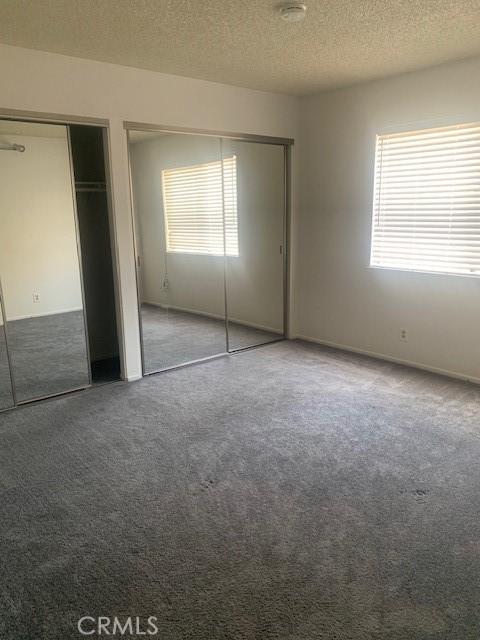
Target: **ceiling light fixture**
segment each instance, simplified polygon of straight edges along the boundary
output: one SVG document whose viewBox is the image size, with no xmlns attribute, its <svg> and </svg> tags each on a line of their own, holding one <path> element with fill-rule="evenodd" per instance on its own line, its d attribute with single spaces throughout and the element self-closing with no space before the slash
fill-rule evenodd
<svg viewBox="0 0 480 640">
<path fill-rule="evenodd" d="M 307 8 L 303 2 L 288 2 L 279 7 L 279 11 L 281 18 L 287 22 L 293 23 L 302 21 L 305 17 Z"/>
</svg>

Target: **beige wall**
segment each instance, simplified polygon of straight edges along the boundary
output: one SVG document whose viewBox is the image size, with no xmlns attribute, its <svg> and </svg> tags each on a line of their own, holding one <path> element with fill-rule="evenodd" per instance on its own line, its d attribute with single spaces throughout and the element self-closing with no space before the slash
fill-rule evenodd
<svg viewBox="0 0 480 640">
<path fill-rule="evenodd" d="M 411 129 L 480 120 L 480 59 L 474 59 L 302 99 L 300 109 L 301 133 L 301 162 L 299 170 L 300 216 L 298 230 L 297 300 L 296 313 L 298 334 L 320 341 L 349 347 L 480 380 L 480 279 L 474 278 L 372 269 L 368 267 L 369 261 L 375 141 L 376 133 L 398 129 Z M 408 328 L 409 342 L 399 340 L 400 328 Z"/>
<path fill-rule="evenodd" d="M 63 129 L 63 137 L 46 137 L 4 134 L 0 125 L 0 140 L 4 143 L 25 145 L 26 149 L 24 153 L 0 151 L 0 174 L 2 182 L 0 193 L 0 271 L 7 319 L 11 320 L 52 314 L 82 309 L 81 281 L 78 257 L 68 143 L 66 128 L 52 127 L 57 131 Z M 39 302 L 33 302 L 33 293 L 39 296 Z"/>
<path fill-rule="evenodd" d="M 0 45 L 1 108 L 105 118 L 109 121 L 111 161 L 114 196 L 116 238 L 120 276 L 121 314 L 124 331 L 124 348 L 127 378 L 133 379 L 141 375 L 140 350 L 128 170 L 127 144 L 122 120 L 177 126 L 295 138 L 297 121 L 297 100 L 291 97 L 239 88 L 203 81 L 14 47 Z"/>
</svg>

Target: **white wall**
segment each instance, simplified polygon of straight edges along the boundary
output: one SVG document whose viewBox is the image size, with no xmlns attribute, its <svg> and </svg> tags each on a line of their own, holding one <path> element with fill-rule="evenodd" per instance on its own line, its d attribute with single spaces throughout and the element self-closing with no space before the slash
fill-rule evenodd
<svg viewBox="0 0 480 640">
<path fill-rule="evenodd" d="M 475 278 L 368 269 L 369 259 L 375 143 L 375 134 L 400 127 L 416 128 L 480 120 L 480 59 L 477 58 L 302 99 L 300 109 L 302 155 L 299 173 L 300 213 L 298 225 L 297 305 L 296 312 L 299 334 L 320 341 L 342 345 L 474 378 L 480 379 L 480 280 Z M 401 326 L 409 330 L 409 340 L 406 344 L 398 339 Z"/>
<path fill-rule="evenodd" d="M 110 121 L 110 143 L 117 244 L 121 293 L 121 312 L 124 331 L 126 374 L 132 379 L 141 375 L 140 353 L 130 201 L 126 136 L 123 127 L 123 120 L 169 125 L 294 138 L 296 134 L 297 116 L 297 100 L 291 97 L 239 88 L 203 81 L 14 47 L 0 45 L 1 108 L 104 118 Z"/>
<path fill-rule="evenodd" d="M 66 127 L 62 137 L 46 137 L 0 134 L 1 142 L 24 145 L 26 149 L 24 153 L 0 151 L 0 269 L 7 319 L 11 320 L 52 314 L 81 309 L 82 303 L 80 274 L 76 239 L 75 220 Z M 32 301 L 34 293 L 40 297 L 38 302 Z"/>
<path fill-rule="evenodd" d="M 221 317 L 225 314 L 223 257 L 176 253 L 167 253 L 166 248 L 161 177 L 165 169 L 217 161 L 221 158 L 220 141 L 216 138 L 178 135 L 158 136 L 152 135 L 151 139 L 131 144 L 131 166 L 137 229 L 137 241 L 141 262 L 139 270 L 143 302 L 165 305 Z M 235 155 L 237 168 L 237 201 L 239 256 L 227 258 L 227 294 L 229 317 L 238 322 L 283 333 L 283 264 L 279 248 L 283 241 L 284 187 L 284 166 L 283 147 L 232 141 L 223 141 L 225 156 Z M 168 289 L 162 286 L 168 277 Z"/>
</svg>

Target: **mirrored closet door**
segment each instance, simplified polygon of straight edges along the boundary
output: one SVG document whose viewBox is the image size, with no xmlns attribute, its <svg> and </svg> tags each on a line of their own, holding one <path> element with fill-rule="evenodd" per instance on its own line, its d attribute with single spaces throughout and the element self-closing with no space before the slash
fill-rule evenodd
<svg viewBox="0 0 480 640">
<path fill-rule="evenodd" d="M 223 184 L 220 139 L 213 137 L 130 131 L 129 135 L 137 262 L 137 276 L 142 337 L 144 372 L 149 373 L 226 352 L 224 265 Z"/>
<path fill-rule="evenodd" d="M 77 239 L 75 203 L 72 181 L 68 131 L 67 126 L 0 120 L 0 274 L 8 349 L 17 402 L 40 398 L 87 386 L 89 382 L 89 371 L 81 277 Z M 0 345 L 1 370 L 5 370 L 4 348 Z"/>
<path fill-rule="evenodd" d="M 233 140 L 222 140 L 222 149 L 225 166 L 225 224 L 227 232 L 226 275 L 229 350 L 232 351 L 281 339 L 284 334 L 284 231 L 285 207 L 284 146 Z"/>
<path fill-rule="evenodd" d="M 137 267 L 137 278 L 144 373 L 147 374 L 225 353 L 281 339 L 284 335 L 285 147 L 281 144 L 267 144 L 203 135 L 129 129 L 128 133 Z"/>
</svg>

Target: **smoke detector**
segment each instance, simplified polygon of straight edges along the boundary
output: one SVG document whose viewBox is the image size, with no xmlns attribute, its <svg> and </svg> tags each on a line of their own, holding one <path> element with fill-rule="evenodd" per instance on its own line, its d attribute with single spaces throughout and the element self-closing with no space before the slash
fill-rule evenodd
<svg viewBox="0 0 480 640">
<path fill-rule="evenodd" d="M 279 10 L 280 15 L 283 20 L 290 23 L 302 21 L 305 17 L 307 8 L 305 4 L 301 2 L 288 2 L 280 7 Z"/>
</svg>

